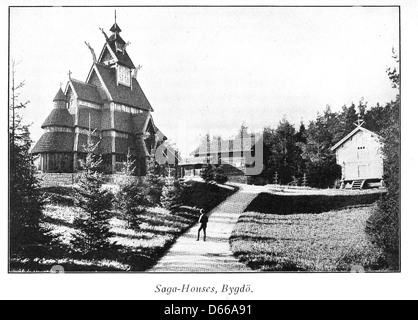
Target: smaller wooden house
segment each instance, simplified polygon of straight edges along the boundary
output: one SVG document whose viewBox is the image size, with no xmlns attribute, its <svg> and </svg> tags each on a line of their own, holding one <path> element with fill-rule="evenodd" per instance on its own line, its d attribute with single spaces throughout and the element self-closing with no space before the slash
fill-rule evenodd
<svg viewBox="0 0 418 320">
<path fill-rule="evenodd" d="M 258 134 L 245 137 L 226 140 L 218 139 L 201 144 L 199 147 L 190 154 L 192 157 L 184 159 L 178 164 L 181 169 L 181 177 L 188 178 L 199 177 L 203 166 L 210 164 L 217 166 L 222 166 L 229 181 L 241 183 L 248 183 L 248 168 L 250 167 L 246 162 L 246 158 L 252 156 L 255 151 L 255 145 L 258 143 L 262 143 L 261 135 Z"/>
<path fill-rule="evenodd" d="M 359 120 L 356 128 L 331 148 L 331 150 L 335 151 L 337 164 L 341 166 L 342 170 L 341 184 L 341 188 L 360 189 L 371 187 L 380 187 L 383 183 L 383 165 L 382 144 L 378 135 L 363 127 L 364 121 Z"/>
</svg>

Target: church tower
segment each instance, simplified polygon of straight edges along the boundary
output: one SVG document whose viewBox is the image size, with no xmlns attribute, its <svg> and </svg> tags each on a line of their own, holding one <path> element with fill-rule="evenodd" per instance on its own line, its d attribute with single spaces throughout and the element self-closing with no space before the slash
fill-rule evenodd
<svg viewBox="0 0 418 320">
<path fill-rule="evenodd" d="M 93 62 L 85 81 L 75 80 L 69 72 L 68 82 L 64 91 L 60 90 L 54 100 L 55 106 L 42 128 L 50 128 L 61 135 L 66 134 L 65 161 L 58 157 L 53 160 L 46 160 L 51 166 L 39 166 L 43 172 L 68 172 L 70 167 L 73 172 L 78 171 L 80 160 L 85 158 L 86 153 L 83 147 L 86 143 L 89 130 L 93 132 L 93 141 L 99 143 L 97 154 L 102 156 L 103 171 L 110 174 L 119 172 L 122 168 L 128 152 L 136 160 L 137 174 L 145 175 L 147 161 L 159 143 L 157 134 L 159 130 L 155 125 L 151 114 L 153 109 L 137 80 L 137 69 L 129 56 L 127 48 L 130 43 L 125 41 L 120 35 L 122 31 L 117 23 L 115 13 L 115 21 L 110 30 L 110 38 L 102 28 L 105 42 L 97 60 L 93 47 L 86 43 L 92 54 Z M 32 151 L 33 154 L 48 154 L 61 147 L 48 137 L 48 147 L 45 147 L 45 141 L 50 134 L 49 130 L 39 140 Z M 48 123 L 59 118 L 59 125 L 44 126 Z"/>
</svg>

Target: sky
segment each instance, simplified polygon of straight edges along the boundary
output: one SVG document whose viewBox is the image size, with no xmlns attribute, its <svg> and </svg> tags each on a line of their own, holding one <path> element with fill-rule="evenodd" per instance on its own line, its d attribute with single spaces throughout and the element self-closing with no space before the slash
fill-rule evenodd
<svg viewBox="0 0 418 320">
<path fill-rule="evenodd" d="M 307 124 L 329 105 L 334 112 L 363 98 L 370 107 L 392 101 L 396 94 L 385 72 L 386 68 L 393 65 L 392 48 L 399 46 L 399 32 L 398 9 L 390 7 L 331 7 L 219 8 L 143 7 L 119 8 L 117 8 L 117 22 L 122 30 L 121 37 L 131 43 L 127 50 L 134 64 L 142 66 L 138 74 L 138 81 L 154 109 L 153 117 L 157 126 L 178 146 L 184 158 L 196 148 L 205 133 L 229 138 L 238 132 L 239 127 L 243 123 L 256 132 L 267 126 L 275 127 L 285 117 L 298 128 L 301 121 Z M 65 87 L 70 69 L 73 78 L 85 81 L 92 64 L 92 56 L 84 41 L 89 42 L 99 56 L 105 40 L 99 29 L 109 30 L 114 22 L 114 8 L 10 8 L 10 57 L 17 62 L 16 80 L 25 80 L 26 85 L 21 92 L 22 100 L 30 100 L 29 107 L 22 113 L 26 122 L 33 123 L 31 129 L 32 139 L 36 141 L 43 132 L 40 126 L 53 108 L 53 99 L 61 83 Z"/>
</svg>

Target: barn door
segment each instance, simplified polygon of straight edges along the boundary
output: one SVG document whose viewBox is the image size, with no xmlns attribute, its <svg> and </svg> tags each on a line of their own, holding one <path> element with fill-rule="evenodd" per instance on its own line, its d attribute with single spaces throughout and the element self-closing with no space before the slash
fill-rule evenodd
<svg viewBox="0 0 418 320">
<path fill-rule="evenodd" d="M 361 179 L 367 178 L 369 173 L 368 170 L 368 166 L 366 165 L 359 165 L 358 168 L 358 178 Z"/>
</svg>

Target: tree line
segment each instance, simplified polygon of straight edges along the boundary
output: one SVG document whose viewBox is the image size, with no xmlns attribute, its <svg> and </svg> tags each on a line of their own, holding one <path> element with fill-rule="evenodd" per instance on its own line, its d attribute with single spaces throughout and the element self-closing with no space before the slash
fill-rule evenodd
<svg viewBox="0 0 418 320">
<path fill-rule="evenodd" d="M 252 177 L 252 182 L 256 184 L 272 183 L 301 185 L 306 184 L 311 187 L 321 188 L 336 187 L 341 176 L 341 168 L 336 163 L 335 154 L 330 148 L 357 127 L 353 124 L 361 117 L 365 122 L 362 126 L 380 135 L 384 135 L 384 131 L 392 116 L 393 111 L 390 103 L 384 106 L 378 105 L 368 108 L 366 103 L 361 99 L 357 105 L 353 103 L 349 106 L 343 105 L 339 111 L 332 111 L 328 105 L 322 113 L 318 113 L 316 119 L 305 125 L 302 121 L 298 127 L 292 124 L 284 117 L 275 128 L 267 127 L 263 129 L 263 140 L 264 144 L 263 153 L 264 170 L 258 177 Z"/>
</svg>

